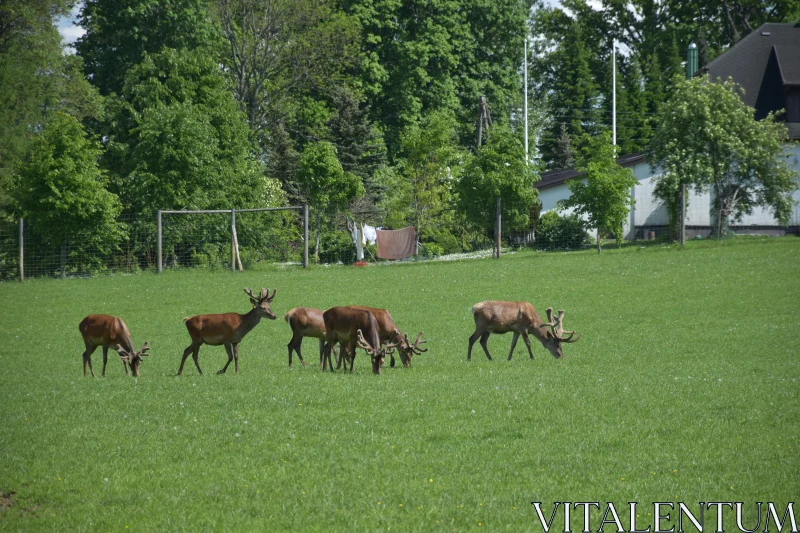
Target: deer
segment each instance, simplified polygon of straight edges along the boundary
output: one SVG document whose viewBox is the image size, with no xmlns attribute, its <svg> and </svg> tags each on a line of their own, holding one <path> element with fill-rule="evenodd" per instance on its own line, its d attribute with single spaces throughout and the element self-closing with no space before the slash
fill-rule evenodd
<svg viewBox="0 0 800 533">
<path fill-rule="evenodd" d="M 326 365 L 332 372 L 331 352 L 334 344 L 339 342 L 341 358 L 345 361 L 345 370 L 347 370 L 347 361 L 350 360 L 350 372 L 352 373 L 355 354 L 357 346 L 363 349 L 371 356 L 373 374 L 380 374 L 387 349 L 395 348 L 393 344 L 389 344 L 382 347 L 378 330 L 378 325 L 374 315 L 370 311 L 345 307 L 333 307 L 323 312 L 323 317 L 326 334 L 322 370 L 326 371 Z"/>
<path fill-rule="evenodd" d="M 427 351 L 427 348 L 422 349 L 418 346 L 427 342 L 427 340 L 421 340 L 423 332 L 419 332 L 416 340 L 413 344 L 409 339 L 407 334 L 403 334 L 396 325 L 387 309 L 374 308 L 363 306 L 347 306 L 351 308 L 366 310 L 372 313 L 375 317 L 377 322 L 379 335 L 381 342 L 385 344 L 394 343 L 398 352 L 401 362 L 405 368 L 411 368 L 411 357 Z M 390 357 L 390 367 L 394 368 L 395 364 L 395 360 L 393 354 L 394 350 L 388 350 L 387 353 Z"/>
<path fill-rule="evenodd" d="M 473 345 L 478 338 L 487 358 L 492 360 L 487 347 L 487 341 L 490 333 L 501 334 L 509 332 L 514 332 L 508 359 L 510 361 L 520 334 L 526 345 L 531 359 L 534 359 L 528 334 L 532 334 L 557 359 L 564 358 L 563 343 L 576 343 L 581 337 L 581 333 L 574 339 L 575 331 L 564 331 L 563 326 L 564 311 L 559 309 L 557 317 L 553 318 L 553 308 L 548 307 L 546 311 L 548 322 L 543 321 L 533 306 L 527 302 L 486 301 L 475 304 L 472 310 L 476 326 L 475 332 L 470 336 L 467 361 L 471 360 L 471 354 Z"/>
<path fill-rule="evenodd" d="M 103 346 L 103 365 L 102 376 L 105 376 L 107 363 L 108 349 L 114 349 L 118 353 L 123 364 L 126 376 L 129 374 L 128 369 L 129 365 L 133 377 L 139 377 L 139 369 L 143 356 L 149 356 L 149 341 L 145 343 L 139 351 L 134 351 L 128 328 L 121 318 L 103 314 L 93 314 L 84 318 L 79 325 L 79 330 L 83 338 L 86 348 L 83 354 L 84 377 L 87 377 L 87 366 L 93 378 L 95 376 L 92 366 L 91 355 L 99 346 Z"/>
<path fill-rule="evenodd" d="M 288 348 L 289 367 L 292 368 L 292 362 L 293 350 L 296 354 L 304 367 L 306 364 L 301 354 L 301 346 L 303 337 L 310 337 L 319 339 L 320 364 L 323 364 L 323 358 L 325 339 L 325 326 L 323 318 L 323 311 L 318 309 L 306 307 L 295 307 L 286 313 L 284 318 L 292 330 L 293 334 L 292 338 L 287 346 Z"/>
<path fill-rule="evenodd" d="M 270 296 L 268 289 L 261 288 L 260 296 L 255 296 L 250 289 L 245 287 L 244 291 L 249 297 L 253 308 L 246 314 L 231 313 L 219 314 L 207 314 L 184 318 L 184 322 L 192 340 L 191 344 L 185 349 L 177 375 L 182 375 L 184 364 L 189 354 L 191 354 L 199 374 L 203 375 L 198 360 L 199 349 L 201 345 L 206 344 L 213 346 L 224 345 L 229 359 L 224 366 L 216 374 L 224 374 L 233 359 L 235 363 L 235 372 L 239 374 L 239 344 L 242 340 L 264 317 L 274 321 L 277 317 L 269 305 L 277 294 L 276 288 Z"/>
</svg>

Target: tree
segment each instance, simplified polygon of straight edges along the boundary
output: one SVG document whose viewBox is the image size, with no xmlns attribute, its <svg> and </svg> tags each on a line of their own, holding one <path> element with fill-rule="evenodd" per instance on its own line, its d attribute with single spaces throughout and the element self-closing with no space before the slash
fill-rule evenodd
<svg viewBox="0 0 800 533">
<path fill-rule="evenodd" d="M 458 196 L 457 210 L 466 216 L 468 222 L 489 235 L 494 227 L 496 215 L 496 199 L 501 198 L 502 219 L 504 227 L 510 229 L 520 229 L 528 227 L 531 208 L 538 202 L 538 194 L 533 185 L 538 178 L 537 169 L 531 164 L 525 165 L 524 146 L 509 128 L 501 126 L 495 126 L 488 135 L 488 142 L 467 162 L 462 176 L 456 186 Z"/>
<path fill-rule="evenodd" d="M 85 73 L 104 96 L 122 91 L 126 73 L 143 60 L 145 53 L 156 54 L 166 48 L 193 50 L 200 48 L 209 53 L 216 50 L 220 43 L 219 36 L 210 19 L 206 0 L 84 0 L 80 15 L 80 24 L 87 32 L 74 44 L 78 54 L 83 57 Z"/>
<path fill-rule="evenodd" d="M 11 182 L 9 190 L 16 214 L 29 220 L 45 237 L 49 246 L 60 246 L 69 238 L 75 239 L 81 233 L 78 244 L 83 251 L 98 250 L 102 253 L 107 253 L 114 249 L 124 236 L 121 226 L 116 220 L 121 210 L 119 199 L 106 189 L 108 180 L 105 174 L 98 166 L 98 158 L 102 152 L 102 147 L 96 139 L 90 137 L 75 117 L 55 111 L 44 130 L 36 137 Z M 86 228 L 92 228 L 90 232 L 82 233 Z"/>
<path fill-rule="evenodd" d="M 33 2 L 0 2 L 0 126 L 0 177 L 13 175 L 15 165 L 28 150 L 30 143 L 47 124 L 53 112 L 62 111 L 82 119 L 99 116 L 102 104 L 95 91 L 82 75 L 82 65 L 79 57 L 65 53 L 61 38 L 53 22 L 54 17 L 68 12 L 68 1 L 42 1 Z"/>
<path fill-rule="evenodd" d="M 755 206 L 770 207 L 781 224 L 787 224 L 791 213 L 792 203 L 791 194 L 796 188 L 797 173 L 790 170 L 783 154 L 787 133 L 784 125 L 775 121 L 773 114 L 761 121 L 755 121 L 754 110 L 743 103 L 737 92 L 737 85 L 731 80 L 721 83 L 711 82 L 701 76 L 677 83 L 676 91 L 665 107 L 665 112 L 649 148 L 649 160 L 651 165 L 664 171 L 655 190 L 655 195 L 673 209 L 678 206 L 677 196 L 682 184 L 699 191 L 712 190 L 714 195 L 715 229 L 716 236 L 722 236 L 728 223 L 752 212 Z"/>
<path fill-rule="evenodd" d="M 578 169 L 586 173 L 586 184 L 577 179 L 569 181 L 570 197 L 559 202 L 560 209 L 573 209 L 576 214 L 586 217 L 586 225 L 597 229 L 597 238 L 598 254 L 601 250 L 601 234 L 608 231 L 614 235 L 618 246 L 622 243 L 623 225 L 634 204 L 634 200 L 631 195 L 631 189 L 637 182 L 631 170 L 619 166 L 616 161 L 617 148 L 611 142 L 611 136 L 608 131 L 600 136 L 588 141 L 583 160 Z"/>
<path fill-rule="evenodd" d="M 247 124 L 216 61 L 202 53 L 166 49 L 159 54 L 145 55 L 144 61 L 129 72 L 120 96 L 110 100 L 107 131 L 109 141 L 104 163 L 112 174 L 112 189 L 118 193 L 127 211 L 138 214 L 151 213 L 158 209 L 196 209 L 261 207 L 283 203 L 283 195 L 276 180 L 265 177 L 262 165 L 255 158 Z"/>
<path fill-rule="evenodd" d="M 317 231 L 314 255 L 319 259 L 319 252 L 322 212 L 332 208 L 344 208 L 351 200 L 364 194 L 363 184 L 357 176 L 344 170 L 337 157 L 336 149 L 330 142 L 322 141 L 307 145 L 299 161 L 299 169 L 297 175 L 297 182 L 306 201 L 317 211 Z"/>
<path fill-rule="evenodd" d="M 409 126 L 401 137 L 401 150 L 396 168 L 397 172 L 389 188 L 390 196 L 387 202 L 391 214 L 386 222 L 395 227 L 411 224 L 415 226 L 418 235 L 429 238 L 444 231 L 449 232 L 453 223 L 452 211 L 453 187 L 458 177 L 464 154 L 457 146 L 456 122 L 453 112 L 433 112 L 424 118 L 422 124 Z"/>
</svg>

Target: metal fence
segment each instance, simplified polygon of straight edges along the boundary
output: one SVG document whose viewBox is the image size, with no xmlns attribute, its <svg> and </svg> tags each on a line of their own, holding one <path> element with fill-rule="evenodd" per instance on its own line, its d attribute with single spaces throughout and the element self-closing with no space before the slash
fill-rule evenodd
<svg viewBox="0 0 800 533">
<path fill-rule="evenodd" d="M 98 246 L 90 228 L 57 242 L 29 221 L 0 222 L 0 281 L 39 277 L 83 277 L 117 273 L 155 272 L 180 269 L 239 270 L 257 269 L 267 265 L 352 264 L 358 260 L 354 228 L 359 227 L 347 213 L 336 211 L 321 212 L 301 207 L 275 209 L 196 211 L 165 211 L 149 216 L 126 216 L 119 219 L 124 229 L 124 237 L 117 242 Z M 529 228 L 506 230 L 500 220 L 499 247 L 502 252 L 517 249 L 531 249 L 545 251 L 576 250 L 592 247 L 594 241 L 577 218 L 550 214 L 536 218 Z M 418 254 L 407 261 L 498 255 L 498 232 L 451 229 L 418 237 Z M 367 242 L 362 247 L 363 262 L 380 262 L 374 242 Z"/>
</svg>

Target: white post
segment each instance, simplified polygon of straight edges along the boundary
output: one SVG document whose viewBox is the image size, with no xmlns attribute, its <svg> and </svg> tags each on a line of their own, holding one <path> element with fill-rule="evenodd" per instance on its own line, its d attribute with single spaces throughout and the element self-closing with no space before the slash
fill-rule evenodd
<svg viewBox="0 0 800 533">
<path fill-rule="evenodd" d="M 20 217 L 19 222 L 19 274 L 20 282 L 24 282 L 24 219 Z"/>
<path fill-rule="evenodd" d="M 616 61 L 615 57 L 616 51 L 616 41 L 614 38 L 612 41 L 612 142 L 616 147 L 617 141 L 616 112 Z"/>
<path fill-rule="evenodd" d="M 528 165 L 529 155 L 528 125 L 528 83 L 527 60 L 528 39 L 526 35 L 524 47 L 524 138 L 525 160 L 525 164 Z"/>
</svg>

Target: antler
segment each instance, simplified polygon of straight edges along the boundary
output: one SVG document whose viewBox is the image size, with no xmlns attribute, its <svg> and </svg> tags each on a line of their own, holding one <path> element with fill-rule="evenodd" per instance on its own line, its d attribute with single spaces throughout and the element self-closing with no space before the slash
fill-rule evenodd
<svg viewBox="0 0 800 533">
<path fill-rule="evenodd" d="M 414 354 L 418 355 L 429 350 L 427 348 L 423 349 L 419 348 L 419 345 L 422 344 L 427 343 L 427 340 L 419 340 L 422 338 L 423 332 L 419 332 L 417 337 L 413 345 L 410 345 L 410 347 L 414 353 Z M 408 337 L 406 335 L 406 341 L 408 341 Z"/>
<path fill-rule="evenodd" d="M 373 354 L 375 350 L 372 347 L 365 339 L 360 329 L 357 329 L 357 335 L 358 339 L 356 344 L 363 349 L 365 349 L 368 353 Z"/>
<path fill-rule="evenodd" d="M 553 309 L 549 307 L 545 310 L 548 317 L 548 323 L 542 325 L 551 328 L 552 333 L 555 338 L 562 342 L 573 343 L 580 339 L 582 335 L 579 333 L 577 338 L 573 339 L 575 331 L 564 331 L 563 326 L 564 310 L 559 310 L 556 319 L 553 318 Z M 570 336 L 566 337 L 565 338 L 565 334 Z"/>
<path fill-rule="evenodd" d="M 140 357 L 141 356 L 149 356 L 150 354 L 145 352 L 151 349 L 150 348 L 149 341 L 146 341 L 139 352 Z"/>
<path fill-rule="evenodd" d="M 249 296 L 251 300 L 258 300 L 259 298 L 257 296 L 253 295 L 252 290 L 248 288 L 243 288 L 244 292 Z"/>
</svg>

